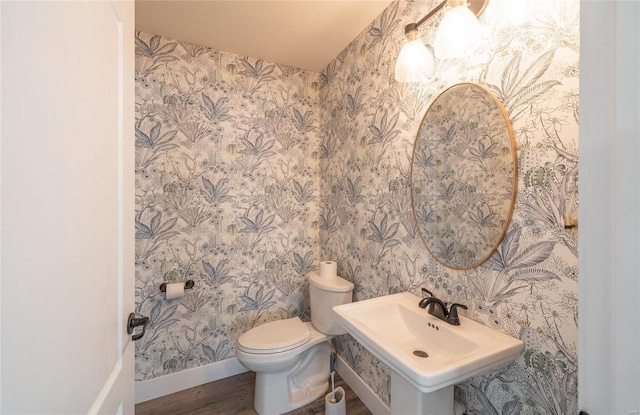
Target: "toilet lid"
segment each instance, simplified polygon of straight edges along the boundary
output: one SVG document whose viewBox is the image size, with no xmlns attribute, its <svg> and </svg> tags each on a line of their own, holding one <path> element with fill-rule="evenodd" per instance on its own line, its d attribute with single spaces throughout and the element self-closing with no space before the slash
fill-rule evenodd
<svg viewBox="0 0 640 415">
<path fill-rule="evenodd" d="M 311 336 L 311 332 L 306 324 L 297 317 L 288 319 L 269 322 L 253 328 L 241 335 L 238 340 L 238 344 L 241 350 L 251 353 L 262 354 L 283 352 L 297 347 L 309 341 Z"/>
</svg>

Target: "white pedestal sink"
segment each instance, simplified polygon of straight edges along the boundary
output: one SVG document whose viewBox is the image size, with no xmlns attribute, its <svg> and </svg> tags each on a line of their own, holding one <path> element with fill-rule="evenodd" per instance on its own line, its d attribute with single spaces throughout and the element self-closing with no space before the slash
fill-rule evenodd
<svg viewBox="0 0 640 415">
<path fill-rule="evenodd" d="M 453 385 L 468 379 L 502 367 L 514 361 L 522 351 L 525 344 L 520 340 L 464 317 L 460 315 L 460 326 L 453 326 L 429 314 L 418 306 L 420 297 L 410 293 L 401 293 L 333 307 L 338 320 L 354 338 L 391 369 L 391 414 L 440 415 L 453 413 Z"/>
</svg>

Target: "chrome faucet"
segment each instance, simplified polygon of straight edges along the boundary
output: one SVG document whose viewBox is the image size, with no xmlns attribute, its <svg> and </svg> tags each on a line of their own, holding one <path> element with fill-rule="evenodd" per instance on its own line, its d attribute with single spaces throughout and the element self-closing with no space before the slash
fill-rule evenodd
<svg viewBox="0 0 640 415">
<path fill-rule="evenodd" d="M 428 307 L 428 313 L 452 325 L 460 325 L 460 321 L 457 310 L 460 308 L 466 310 L 467 306 L 457 303 L 452 304 L 449 309 L 443 301 L 434 296 L 429 290 L 422 288 L 422 291 L 429 296 L 421 299 L 418 305 L 423 309 Z"/>
</svg>

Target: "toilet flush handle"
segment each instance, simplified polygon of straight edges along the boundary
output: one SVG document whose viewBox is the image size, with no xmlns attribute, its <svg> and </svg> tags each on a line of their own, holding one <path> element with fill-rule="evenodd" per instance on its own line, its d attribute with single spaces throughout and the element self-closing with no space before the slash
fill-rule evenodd
<svg viewBox="0 0 640 415">
<path fill-rule="evenodd" d="M 145 316 L 138 318 L 135 317 L 135 313 L 130 313 L 128 318 L 127 329 L 127 334 L 132 334 L 135 327 L 143 326 L 142 331 L 139 333 L 132 336 L 132 341 L 136 341 L 143 337 L 146 331 L 147 326 L 150 318 Z"/>
</svg>

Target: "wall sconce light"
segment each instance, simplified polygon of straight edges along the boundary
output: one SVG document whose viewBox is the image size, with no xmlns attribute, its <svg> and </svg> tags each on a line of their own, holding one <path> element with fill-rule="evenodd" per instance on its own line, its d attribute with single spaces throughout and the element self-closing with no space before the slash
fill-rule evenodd
<svg viewBox="0 0 640 415">
<path fill-rule="evenodd" d="M 431 52 L 421 40 L 417 28 L 417 24 L 413 23 L 405 26 L 405 36 L 407 41 L 403 46 L 398 56 L 395 67 L 395 77 L 396 81 L 404 83 L 409 82 L 425 82 L 433 71 L 434 65 L 434 58 Z"/>
<path fill-rule="evenodd" d="M 518 26 L 522 25 L 527 21 L 534 10 L 535 5 L 532 5 L 529 0 L 492 0 L 484 12 L 485 19 L 485 23 L 491 27 Z"/>
<path fill-rule="evenodd" d="M 440 59 L 463 58 L 474 52 L 481 43 L 481 28 L 477 18 L 485 10 L 488 0 L 444 0 L 417 23 L 411 23 L 405 27 L 406 42 L 403 46 L 398 57 L 395 68 L 395 79 L 399 82 L 424 82 L 432 74 L 434 63 L 434 58 L 432 53 L 420 39 L 418 27 L 434 15 L 448 3 L 450 8 L 445 15 L 436 34 L 434 43 L 435 55 Z"/>
</svg>

